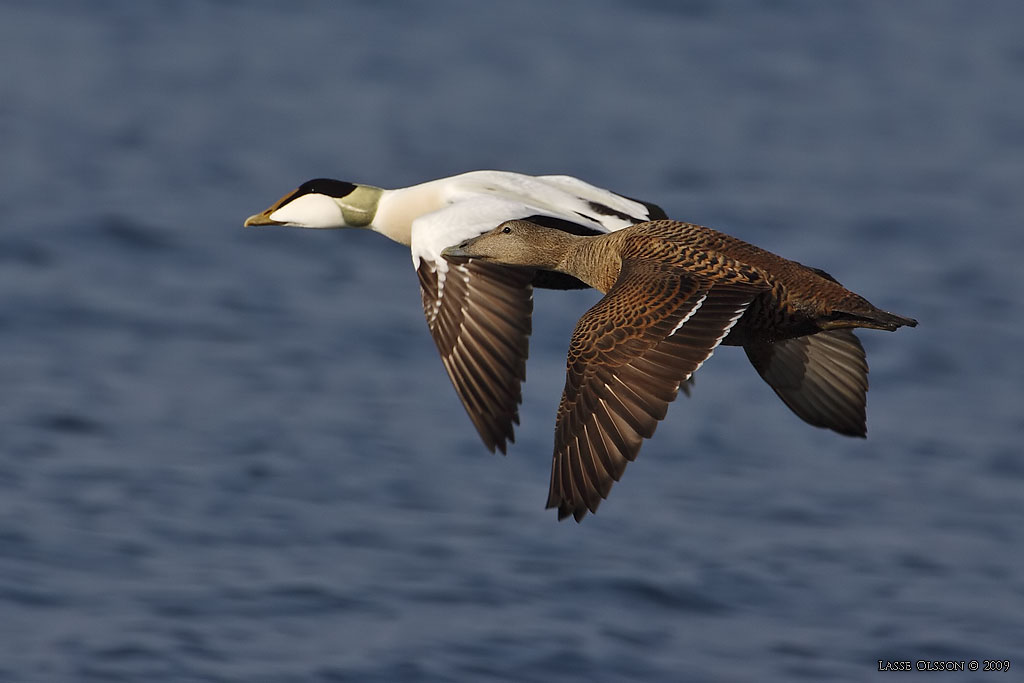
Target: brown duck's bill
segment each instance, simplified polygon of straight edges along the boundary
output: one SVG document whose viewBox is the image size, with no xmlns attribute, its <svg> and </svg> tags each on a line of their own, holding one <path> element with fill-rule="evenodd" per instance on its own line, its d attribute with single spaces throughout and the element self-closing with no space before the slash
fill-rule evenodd
<svg viewBox="0 0 1024 683">
<path fill-rule="evenodd" d="M 446 257 L 463 258 L 473 258 L 473 255 L 464 248 L 468 245 L 464 244 L 445 248 L 442 252 L 442 256 Z"/>
</svg>

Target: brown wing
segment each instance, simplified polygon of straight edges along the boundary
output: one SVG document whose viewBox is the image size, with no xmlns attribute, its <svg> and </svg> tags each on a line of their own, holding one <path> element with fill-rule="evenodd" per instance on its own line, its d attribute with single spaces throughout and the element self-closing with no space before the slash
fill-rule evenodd
<svg viewBox="0 0 1024 683">
<path fill-rule="evenodd" d="M 557 507 L 559 520 L 571 515 L 579 522 L 588 510 L 594 512 L 623 473 L 627 463 L 635 459 L 643 439 L 652 436 L 659 421 L 664 418 L 668 405 L 676 396 L 681 384 L 707 359 L 761 289 L 749 284 L 716 284 L 690 276 L 684 269 L 657 263 L 627 260 L 617 281 L 608 294 L 579 320 L 570 344 L 566 384 L 556 422 L 555 445 L 547 507 Z"/>
<path fill-rule="evenodd" d="M 452 259 L 446 274 L 439 274 L 434 263 L 421 261 L 418 271 L 424 310 L 429 328 L 450 378 L 458 395 L 484 443 L 492 452 L 496 449 L 506 453 L 506 442 L 514 442 L 513 423 L 518 424 L 518 406 L 521 402 L 521 384 L 524 380 L 532 313 L 532 270 L 512 268 L 462 259 Z"/>
<path fill-rule="evenodd" d="M 769 343 L 747 344 L 745 348 L 748 358 L 761 376 L 793 412 L 809 424 L 830 429 L 845 435 L 866 437 L 866 393 L 868 389 L 868 368 L 864 350 L 859 340 L 851 330 L 840 329 Z"/>
</svg>

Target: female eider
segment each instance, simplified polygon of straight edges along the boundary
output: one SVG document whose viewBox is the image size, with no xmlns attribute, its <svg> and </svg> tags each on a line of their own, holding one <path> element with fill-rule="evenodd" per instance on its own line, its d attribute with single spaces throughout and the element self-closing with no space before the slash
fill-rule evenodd
<svg viewBox="0 0 1024 683">
<path fill-rule="evenodd" d="M 531 326 L 532 286 L 563 289 L 584 287 L 577 279 L 554 273 L 532 272 L 464 259 L 444 260 L 441 249 L 481 234 L 509 219 L 527 219 L 570 234 L 587 235 L 607 233 L 639 222 L 667 217 L 659 207 L 605 190 L 570 176 L 533 176 L 501 171 L 475 171 L 400 189 L 387 189 L 329 179 L 309 180 L 259 214 L 247 218 L 244 226 L 286 226 L 310 228 L 367 228 L 411 248 L 413 264 L 418 273 L 424 310 L 429 328 L 454 388 L 487 448 L 505 453 L 507 441 L 514 441 L 513 423 L 517 423 Z"/>
<path fill-rule="evenodd" d="M 567 273 L 606 295 L 579 319 L 569 346 L 566 383 L 558 411 L 548 507 L 557 507 L 559 520 L 571 515 L 578 521 L 595 510 L 638 453 L 643 439 L 651 437 L 679 388 L 721 343 L 743 346 L 754 367 L 792 409 L 806 421 L 850 435 L 865 436 L 866 364 L 863 349 L 851 330 L 859 327 L 892 331 L 917 321 L 882 311 L 820 271 L 786 259 L 719 232 L 687 223 L 659 219 L 600 236 L 577 236 L 524 221 L 508 221 L 489 232 L 443 251 L 445 257 Z"/>
</svg>

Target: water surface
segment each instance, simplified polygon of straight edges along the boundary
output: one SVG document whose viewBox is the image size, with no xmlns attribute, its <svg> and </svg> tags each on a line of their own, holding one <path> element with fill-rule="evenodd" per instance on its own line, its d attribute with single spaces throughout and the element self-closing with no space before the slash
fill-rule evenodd
<svg viewBox="0 0 1024 683">
<path fill-rule="evenodd" d="M 1024 638 L 1022 413 L 1024 109 L 1023 9 L 1012 3 L 521 3 L 483 8 L 471 3 L 6 2 L 0 5 L 3 240 L 0 264 L 0 681 L 865 680 L 882 660 L 1020 658 Z M 701 369 L 692 399 L 680 399 L 601 510 L 577 527 L 544 510 L 554 420 L 569 333 L 595 294 L 540 292 L 518 441 L 506 458 L 485 453 L 451 390 L 424 324 L 408 251 L 370 233 L 242 230 L 241 221 L 305 179 L 323 175 L 393 188 L 477 168 L 572 174 L 661 204 L 672 216 L 710 225 L 827 271 L 881 307 L 919 318 L 918 329 L 862 335 L 871 363 L 868 440 L 851 440 L 808 427 L 788 412 L 735 349 L 723 349 Z"/>
</svg>

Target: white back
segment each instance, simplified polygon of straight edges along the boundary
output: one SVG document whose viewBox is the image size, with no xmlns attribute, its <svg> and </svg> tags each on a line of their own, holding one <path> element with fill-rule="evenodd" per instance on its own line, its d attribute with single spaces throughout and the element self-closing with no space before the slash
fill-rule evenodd
<svg viewBox="0 0 1024 683">
<path fill-rule="evenodd" d="M 412 222 L 411 247 L 414 266 L 418 267 L 421 258 L 436 263 L 440 270 L 446 270 L 446 265 L 440 254 L 443 249 L 492 229 L 504 221 L 538 215 L 564 219 L 601 232 L 610 232 L 650 218 L 648 206 L 568 176 L 535 176 L 499 171 L 476 171 L 427 183 L 415 187 L 433 190 L 432 195 L 442 207 L 421 215 Z"/>
</svg>

